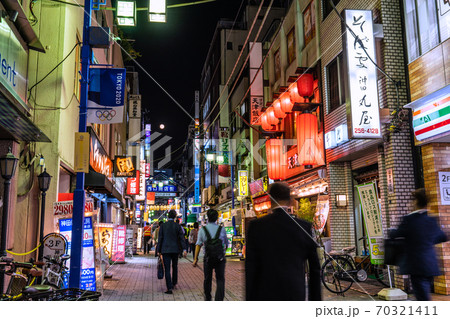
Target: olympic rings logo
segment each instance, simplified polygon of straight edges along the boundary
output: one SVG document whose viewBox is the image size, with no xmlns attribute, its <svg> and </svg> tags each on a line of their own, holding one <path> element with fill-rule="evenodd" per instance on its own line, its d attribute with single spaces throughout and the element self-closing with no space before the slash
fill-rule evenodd
<svg viewBox="0 0 450 319">
<path fill-rule="evenodd" d="M 102 110 L 104 111 L 97 110 L 95 114 L 97 118 L 101 121 L 108 121 L 112 120 L 115 116 L 116 115 L 116 111 L 114 110 Z"/>
</svg>

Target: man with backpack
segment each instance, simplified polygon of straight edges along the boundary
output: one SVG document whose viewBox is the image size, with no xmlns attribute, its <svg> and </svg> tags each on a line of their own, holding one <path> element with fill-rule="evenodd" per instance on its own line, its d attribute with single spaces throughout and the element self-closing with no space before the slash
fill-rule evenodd
<svg viewBox="0 0 450 319">
<path fill-rule="evenodd" d="M 223 301 L 225 293 L 225 253 L 227 246 L 227 239 L 225 229 L 217 224 L 218 216 L 218 212 L 212 208 L 207 211 L 208 224 L 200 229 L 197 240 L 193 265 L 196 268 L 198 261 L 198 256 L 202 245 L 205 245 L 204 266 L 204 287 L 205 301 L 211 301 L 212 276 L 213 270 L 215 270 L 216 276 L 216 287 L 215 301 Z"/>
</svg>

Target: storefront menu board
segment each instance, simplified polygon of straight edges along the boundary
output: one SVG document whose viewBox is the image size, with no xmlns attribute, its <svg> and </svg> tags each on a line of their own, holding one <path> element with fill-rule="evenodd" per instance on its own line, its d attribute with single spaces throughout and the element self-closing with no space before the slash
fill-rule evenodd
<svg viewBox="0 0 450 319">
<path fill-rule="evenodd" d="M 114 231 L 112 250 L 112 261 L 115 262 L 121 263 L 125 262 L 125 255 L 126 233 L 126 226 L 124 225 L 117 225 Z"/>
<path fill-rule="evenodd" d="M 227 256 L 232 254 L 232 241 L 234 234 L 234 228 L 232 227 L 225 227 L 226 235 L 227 235 L 228 245 L 226 252 L 226 254 Z"/>
<path fill-rule="evenodd" d="M 382 219 L 378 201 L 378 196 L 375 182 L 369 183 L 357 186 L 358 193 L 366 231 L 368 238 L 370 251 L 371 264 L 384 264 L 384 238 L 382 224 Z"/>
<path fill-rule="evenodd" d="M 84 220 L 83 248 L 82 271 L 80 281 L 80 288 L 85 290 L 96 291 L 96 283 L 95 260 L 94 242 L 93 233 L 93 226 L 92 217 L 85 217 Z M 64 236 L 68 243 L 68 248 L 67 252 L 70 256 L 71 252 L 72 221 L 72 219 L 60 219 L 59 224 L 60 234 Z M 66 266 L 70 269 L 70 259 L 66 262 Z M 68 281 L 64 284 L 68 285 Z M 65 277 L 68 278 L 69 276 Z"/>
</svg>

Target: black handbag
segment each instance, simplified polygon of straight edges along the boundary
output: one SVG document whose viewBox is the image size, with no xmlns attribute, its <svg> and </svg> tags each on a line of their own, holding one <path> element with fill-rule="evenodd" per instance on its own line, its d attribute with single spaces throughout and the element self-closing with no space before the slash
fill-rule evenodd
<svg viewBox="0 0 450 319">
<path fill-rule="evenodd" d="M 384 240 L 384 248 L 385 252 L 384 259 L 384 264 L 389 265 L 396 265 L 396 266 L 400 265 L 402 257 L 403 257 L 404 249 L 404 239 L 396 238 L 394 239 L 390 238 Z"/>
<path fill-rule="evenodd" d="M 159 257 L 157 263 L 157 278 L 159 279 L 163 279 L 164 277 L 164 268 L 162 260 L 162 257 Z"/>
</svg>

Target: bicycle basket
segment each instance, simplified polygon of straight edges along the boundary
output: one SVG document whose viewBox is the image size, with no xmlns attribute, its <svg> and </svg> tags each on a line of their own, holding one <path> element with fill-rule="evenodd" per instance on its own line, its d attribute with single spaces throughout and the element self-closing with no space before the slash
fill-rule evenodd
<svg viewBox="0 0 450 319">
<path fill-rule="evenodd" d="M 76 288 L 66 288 L 64 289 L 60 289 L 55 291 L 53 295 L 51 300 L 56 301 L 98 301 L 101 295 L 101 293 L 100 292 L 84 290 Z"/>
<path fill-rule="evenodd" d="M 11 275 L 11 279 L 8 287 L 7 294 L 11 295 L 12 296 L 16 296 L 20 294 L 25 286 L 27 285 L 27 280 L 24 276 L 16 274 L 12 274 L 14 275 Z"/>
</svg>

